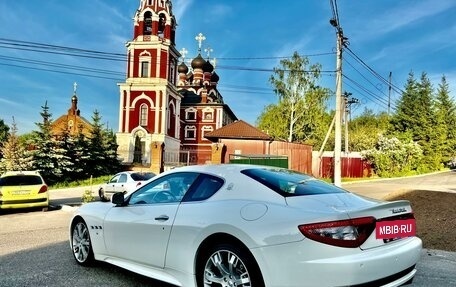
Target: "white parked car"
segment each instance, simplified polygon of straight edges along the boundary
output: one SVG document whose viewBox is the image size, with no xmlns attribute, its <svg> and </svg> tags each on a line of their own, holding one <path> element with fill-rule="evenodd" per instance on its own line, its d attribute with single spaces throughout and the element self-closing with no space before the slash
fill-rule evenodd
<svg viewBox="0 0 456 287">
<path fill-rule="evenodd" d="M 129 171 L 123 171 L 125 172 L 120 172 L 115 175 L 106 183 L 100 186 L 98 192 L 101 201 L 109 201 L 112 194 L 119 192 L 127 193 L 133 191 L 156 175 L 151 172 Z"/>
<path fill-rule="evenodd" d="M 218 286 L 226 287 L 235 286 L 275 286 L 279 287 L 296 286 L 399 286 L 412 280 L 416 272 L 415 266 L 420 256 L 423 242 L 415 236 L 415 221 L 412 209 L 408 201 L 385 202 L 361 197 L 307 175 L 280 168 L 249 165 L 226 164 L 181 167 L 161 174 L 126 196 L 122 193 L 114 194 L 111 203 L 94 202 L 82 205 L 75 214 L 70 225 L 70 244 L 74 257 L 79 264 L 86 265 L 95 260 L 107 262 L 146 276 L 179 286 L 191 287 Z"/>
</svg>

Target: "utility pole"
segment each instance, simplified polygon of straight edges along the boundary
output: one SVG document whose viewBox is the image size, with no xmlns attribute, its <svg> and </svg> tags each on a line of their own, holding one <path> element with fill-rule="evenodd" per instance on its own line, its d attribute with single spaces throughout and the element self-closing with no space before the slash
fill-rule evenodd
<svg viewBox="0 0 456 287">
<path fill-rule="evenodd" d="M 344 96 L 344 103 L 345 101 L 344 109 L 345 113 L 344 114 L 345 134 L 345 148 L 344 150 L 346 154 L 349 152 L 348 145 L 349 142 L 348 127 L 349 122 L 351 122 L 351 105 L 359 102 L 360 101 L 356 98 L 351 98 L 349 97 L 353 94 L 345 91 Z"/>
<path fill-rule="evenodd" d="M 343 36 L 343 31 L 339 24 L 337 20 L 333 18 L 329 21 L 331 25 L 336 28 L 337 42 L 337 51 L 336 74 L 336 93 L 335 116 L 335 135 L 334 158 L 334 168 L 333 185 L 340 187 L 341 185 L 341 123 L 342 113 L 341 114 L 342 105 L 342 47 L 345 46 L 348 39 Z"/>
</svg>

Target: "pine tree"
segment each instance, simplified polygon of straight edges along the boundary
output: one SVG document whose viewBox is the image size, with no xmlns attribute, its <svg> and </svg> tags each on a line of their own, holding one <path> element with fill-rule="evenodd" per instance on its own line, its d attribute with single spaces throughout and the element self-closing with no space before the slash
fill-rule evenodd
<svg viewBox="0 0 456 287">
<path fill-rule="evenodd" d="M 441 81 L 437 90 L 436 101 L 436 111 L 438 119 L 442 120 L 444 127 L 441 129 L 444 130 L 444 142 L 442 150 L 442 161 L 447 164 L 451 161 L 456 157 L 456 106 L 455 101 L 451 98 L 450 93 L 449 86 L 446 80 L 446 76 L 442 76 Z"/>
<path fill-rule="evenodd" d="M 48 184 L 52 184 L 59 181 L 59 180 L 62 175 L 58 167 L 58 160 L 60 156 L 56 151 L 56 144 L 52 137 L 51 130 L 51 120 L 52 114 L 49 113 L 49 107 L 47 106 L 47 102 L 45 102 L 45 105 L 41 107 L 43 112 L 39 112 L 43 119 L 43 122 L 39 123 L 35 123 L 39 130 L 34 132 L 34 137 L 33 141 L 34 149 L 33 157 L 34 161 L 34 169 L 39 170 L 45 180 Z"/>
<path fill-rule="evenodd" d="M 0 121 L 0 148 L 1 148 L 4 142 L 8 139 L 9 133 L 9 128 L 4 122 L 1 118 Z M 2 153 L 0 149 L 0 160 L 2 157 Z"/>
<path fill-rule="evenodd" d="M 98 111 L 95 109 L 92 119 L 92 126 L 91 133 L 89 137 L 89 150 L 90 158 L 88 162 L 87 170 L 91 176 L 96 177 L 103 175 L 109 174 L 109 169 L 107 166 L 107 158 L 106 154 L 104 137 L 103 126 L 101 122 L 101 117 Z"/>
<path fill-rule="evenodd" d="M 423 153 L 423 163 L 420 167 L 421 171 L 435 170 L 440 168 L 442 159 L 441 152 L 441 147 L 444 141 L 442 137 L 445 133 L 443 122 L 439 118 L 436 113 L 435 104 L 435 98 L 433 94 L 433 87 L 425 72 L 423 72 L 419 83 L 415 79 L 413 73 L 410 73 L 407 82 L 404 93 L 398 103 L 397 113 L 391 119 L 392 134 L 403 140 L 410 139 L 417 143 L 421 146 Z"/>
<path fill-rule="evenodd" d="M 108 170 L 108 174 L 113 174 L 119 172 L 121 166 L 121 162 L 119 159 L 117 151 L 118 146 L 117 144 L 116 137 L 115 133 L 111 130 L 106 129 L 104 132 L 105 149 L 106 153 L 106 158 Z"/>
<path fill-rule="evenodd" d="M 73 167 L 74 179 L 77 180 L 86 179 L 90 177 L 90 173 L 88 169 L 90 158 L 89 143 L 85 136 L 82 132 L 82 124 L 79 128 L 79 131 L 75 139 L 74 144 L 74 156 L 73 161 L 74 165 Z"/>
<path fill-rule="evenodd" d="M 32 158 L 30 154 L 26 149 L 24 145 L 21 144 L 17 135 L 17 126 L 13 117 L 13 122 L 11 128 L 11 132 L 6 140 L 0 149 L 0 151 L 3 155 L 3 157 L 0 161 L 0 172 L 8 171 L 29 170 L 32 168 Z"/>
<path fill-rule="evenodd" d="M 418 139 L 415 136 L 415 127 L 420 127 L 420 117 L 417 113 L 420 109 L 417 99 L 418 89 L 418 84 L 414 76 L 413 72 L 410 72 L 405 86 L 405 90 L 398 101 L 397 105 L 397 109 L 391 120 L 391 128 L 390 132 L 394 135 L 401 139 L 411 139 L 415 141 Z"/>
<path fill-rule="evenodd" d="M 55 144 L 55 150 L 57 157 L 58 155 L 58 160 L 57 164 L 58 172 L 61 176 L 58 182 L 69 182 L 73 180 L 74 162 L 75 155 L 74 146 L 74 140 L 69 131 L 67 125 L 65 125 L 58 135 L 53 137 Z"/>
</svg>

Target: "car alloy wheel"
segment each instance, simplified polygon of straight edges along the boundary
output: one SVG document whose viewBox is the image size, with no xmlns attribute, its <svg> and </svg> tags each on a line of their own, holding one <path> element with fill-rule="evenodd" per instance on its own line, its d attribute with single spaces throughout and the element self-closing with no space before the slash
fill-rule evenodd
<svg viewBox="0 0 456 287">
<path fill-rule="evenodd" d="M 88 265 L 93 261 L 94 257 L 92 249 L 89 231 L 86 224 L 81 219 L 73 225 L 72 230 L 72 239 L 71 241 L 72 245 L 72 249 L 74 257 L 79 264 L 84 265 Z"/>
<path fill-rule="evenodd" d="M 210 287 L 218 286 L 221 287 L 239 287 L 264 286 L 260 274 L 256 265 L 250 255 L 231 245 L 227 244 L 216 246 L 209 252 L 205 262 L 202 279 L 204 285 L 198 284 L 199 286 Z"/>
</svg>

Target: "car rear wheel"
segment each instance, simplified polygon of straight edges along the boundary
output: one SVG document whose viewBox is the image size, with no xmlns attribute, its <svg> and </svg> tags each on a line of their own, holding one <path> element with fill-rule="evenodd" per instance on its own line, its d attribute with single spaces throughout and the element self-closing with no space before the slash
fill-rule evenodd
<svg viewBox="0 0 456 287">
<path fill-rule="evenodd" d="M 209 249 L 202 257 L 202 261 L 197 272 L 197 286 L 200 287 L 214 286 L 227 287 L 240 287 L 245 286 L 264 287 L 264 283 L 259 269 L 253 257 L 249 252 L 230 244 L 218 244 Z"/>
<path fill-rule="evenodd" d="M 101 201 L 105 202 L 108 201 L 108 198 L 107 198 L 103 189 L 104 188 L 100 188 L 98 194 L 99 192 L 99 197 Z"/>
<path fill-rule="evenodd" d="M 94 256 L 91 243 L 89 231 L 85 222 L 81 219 L 77 221 L 72 225 L 71 238 L 71 244 L 74 257 L 79 264 L 84 266 L 88 265 L 94 261 Z"/>
</svg>

